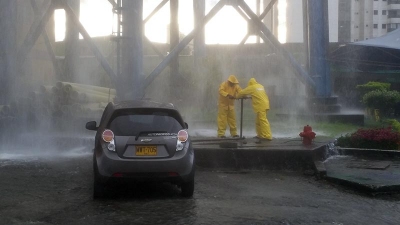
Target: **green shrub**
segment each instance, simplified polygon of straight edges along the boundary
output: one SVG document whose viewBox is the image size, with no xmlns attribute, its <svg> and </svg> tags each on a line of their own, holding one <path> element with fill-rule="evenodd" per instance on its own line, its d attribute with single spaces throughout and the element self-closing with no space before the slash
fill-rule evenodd
<svg viewBox="0 0 400 225">
<path fill-rule="evenodd" d="M 353 147 L 351 143 L 351 138 L 350 134 L 346 134 L 345 136 L 341 136 L 338 138 L 337 139 L 336 145 L 342 147 L 348 148 L 352 148 Z"/>
<path fill-rule="evenodd" d="M 400 122 L 399 122 L 395 119 L 387 119 L 389 120 L 385 120 L 385 123 L 389 124 L 389 126 L 391 126 L 394 131 L 400 132 Z"/>
<path fill-rule="evenodd" d="M 362 103 L 366 105 L 366 107 L 373 109 L 378 109 L 381 111 L 381 115 L 389 115 L 393 110 L 397 103 L 400 102 L 400 93 L 396 91 L 376 90 L 372 91 L 371 91 L 364 95 L 362 99 Z"/>
<path fill-rule="evenodd" d="M 390 89 L 391 84 L 390 83 L 376 82 L 368 82 L 368 83 L 361 85 L 357 85 L 356 88 L 360 93 L 361 95 L 362 96 L 369 92 L 377 90 L 384 91 L 389 91 Z"/>
</svg>

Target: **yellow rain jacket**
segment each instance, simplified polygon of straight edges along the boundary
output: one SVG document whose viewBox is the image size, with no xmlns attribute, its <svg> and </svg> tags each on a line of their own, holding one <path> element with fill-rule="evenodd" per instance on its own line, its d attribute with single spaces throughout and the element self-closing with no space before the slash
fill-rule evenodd
<svg viewBox="0 0 400 225">
<path fill-rule="evenodd" d="M 264 88 L 261 84 L 257 83 L 255 79 L 251 78 L 248 83 L 247 87 L 241 91 L 239 93 L 238 97 L 242 97 L 247 95 L 251 95 L 253 109 L 256 115 L 256 131 L 257 137 L 263 139 L 272 140 L 272 134 L 269 122 L 267 118 L 267 113 L 270 107 L 269 104 L 269 100 Z"/>
<path fill-rule="evenodd" d="M 239 83 L 237 79 L 234 75 L 230 75 L 227 81 L 224 82 L 220 85 L 219 90 L 218 114 L 217 118 L 218 130 L 218 137 L 225 137 L 226 127 L 228 124 L 230 129 L 230 134 L 233 136 L 237 136 L 236 118 L 234 104 L 235 99 L 231 99 L 227 96 L 230 95 L 236 97 L 241 88 L 238 83 Z M 230 83 L 236 84 L 231 86 Z"/>
<path fill-rule="evenodd" d="M 267 96 L 263 86 L 257 82 L 254 78 L 251 78 L 248 83 L 248 86 L 244 89 L 239 92 L 238 97 L 243 97 L 247 95 L 251 95 L 253 109 L 255 113 L 268 110 L 270 109 L 269 100 L 268 96 Z"/>
<path fill-rule="evenodd" d="M 219 90 L 219 98 L 218 105 L 226 110 L 230 109 L 234 109 L 234 103 L 235 99 L 230 99 L 227 97 L 228 95 L 229 94 L 235 97 L 237 97 L 237 94 L 242 90 L 237 79 L 234 75 L 230 75 L 227 81 L 224 82 L 220 85 Z M 235 85 L 231 87 L 229 84 L 229 82 L 231 82 L 235 84 Z"/>
</svg>

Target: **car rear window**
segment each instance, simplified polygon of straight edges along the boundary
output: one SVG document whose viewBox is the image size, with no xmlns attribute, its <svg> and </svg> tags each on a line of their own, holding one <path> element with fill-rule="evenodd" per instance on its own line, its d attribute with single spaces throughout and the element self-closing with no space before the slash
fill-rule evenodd
<svg viewBox="0 0 400 225">
<path fill-rule="evenodd" d="M 176 118 L 177 116 L 175 112 L 169 111 L 162 111 L 144 110 L 140 110 L 130 111 L 125 111 L 119 112 L 114 116 L 109 125 L 109 128 L 113 131 L 116 136 L 135 136 L 142 132 L 157 133 L 176 133 L 183 128 Z"/>
</svg>

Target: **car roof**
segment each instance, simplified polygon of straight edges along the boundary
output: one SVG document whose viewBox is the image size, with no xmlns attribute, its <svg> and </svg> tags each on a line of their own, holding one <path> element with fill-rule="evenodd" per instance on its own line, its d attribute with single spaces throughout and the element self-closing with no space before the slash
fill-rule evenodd
<svg viewBox="0 0 400 225">
<path fill-rule="evenodd" d="M 183 121 L 180 114 L 177 109 L 176 109 L 172 103 L 162 103 L 150 100 L 131 100 L 129 101 L 121 101 L 109 102 L 106 108 L 105 109 L 100 121 L 100 126 L 104 126 L 107 124 L 114 112 L 121 110 L 130 109 L 150 109 L 148 108 L 154 109 L 169 110 L 174 111 L 177 116 L 178 117 L 179 117 L 178 121 L 183 125 Z"/>
<path fill-rule="evenodd" d="M 132 100 L 128 101 L 118 101 L 110 104 L 114 105 L 113 106 L 112 108 L 115 110 L 121 109 L 138 108 L 154 108 L 167 109 L 171 109 L 176 110 L 173 104 L 171 103 L 163 103 L 154 101 L 146 100 Z"/>
</svg>

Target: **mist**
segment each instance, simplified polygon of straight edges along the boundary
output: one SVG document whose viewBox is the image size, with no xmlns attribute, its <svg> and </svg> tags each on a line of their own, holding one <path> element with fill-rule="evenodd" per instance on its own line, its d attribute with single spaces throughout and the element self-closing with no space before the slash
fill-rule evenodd
<svg viewBox="0 0 400 225">
<path fill-rule="evenodd" d="M 103 110 L 107 103 L 118 99 L 118 85 L 113 77 L 109 76 L 86 40 L 79 37 L 79 30 L 70 23 L 65 24 L 67 32 L 63 41 L 56 41 L 54 13 L 50 15 L 39 36 L 35 38 L 33 30 L 38 18 L 49 5 L 47 0 L 36 1 L 36 7 L 27 1 L 3 1 L 4 8 L 9 9 L 1 11 L 0 29 L 8 31 L 1 34 L 0 45 L 2 54 L 0 59 L 1 78 L 4 86 L 1 90 L 1 134 L 0 159 L 17 159 L 24 156 L 32 158 L 46 156 L 52 158 L 54 154 L 63 157 L 91 153 L 95 132 L 85 130 L 85 123 L 93 120 L 99 122 Z M 232 74 L 238 78 L 241 87 L 245 88 L 249 79 L 254 78 L 265 87 L 270 100 L 271 106 L 268 116 L 274 138 L 298 138 L 298 134 L 306 124 L 314 124 L 314 120 L 299 120 L 295 115 L 313 113 L 307 102 L 308 95 L 306 86 L 298 77 L 288 62 L 276 49 L 272 43 L 267 43 L 251 34 L 246 44 L 208 44 L 204 46 L 204 55 L 198 57 L 194 55 L 193 41 L 180 52 L 178 59 L 178 74 L 172 74 L 169 67 L 163 70 L 148 87 L 144 87 L 144 98 L 174 104 L 189 125 L 189 132 L 192 136 L 203 137 L 216 137 L 217 127 L 216 123 L 218 92 L 219 85 Z M 143 79 L 148 76 L 170 51 L 169 43 L 149 43 L 143 40 Z M 93 37 L 91 39 L 97 49 L 114 72 L 118 70 L 117 42 L 112 40 L 113 36 Z M 255 117 L 251 105 L 251 100 L 244 100 L 242 132 L 245 137 L 255 137 Z M 307 69 L 307 50 L 303 43 L 288 43 L 283 46 L 294 58 L 303 69 Z M 240 99 L 235 104 L 238 129 L 240 129 Z M 81 15 L 87 13 L 89 0 L 81 1 L 82 8 Z M 79 1 L 70 1 L 70 7 L 79 10 Z M 207 1 L 207 11 L 215 5 L 217 1 Z M 110 36 L 116 28 L 108 27 Z M 182 33 L 178 36 L 182 40 L 186 35 Z M 89 30 L 90 22 L 86 22 L 85 27 Z M 252 2 L 248 4 L 254 9 L 256 5 Z M 324 135 L 324 131 L 318 131 L 317 135 Z M 148 1 L 144 1 L 144 7 L 148 7 Z M 240 41 L 245 37 L 235 38 Z M 154 48 L 164 55 L 159 55 Z M 286 115 L 285 119 L 278 115 Z M 146 8 L 147 13 L 152 11 Z"/>
</svg>

